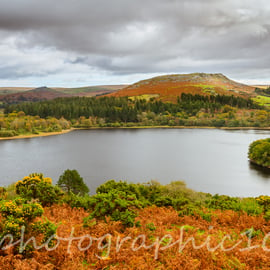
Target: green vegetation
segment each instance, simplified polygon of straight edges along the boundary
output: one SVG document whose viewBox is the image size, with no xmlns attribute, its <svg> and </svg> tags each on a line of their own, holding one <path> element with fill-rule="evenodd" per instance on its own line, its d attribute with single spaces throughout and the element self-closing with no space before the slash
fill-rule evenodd
<svg viewBox="0 0 270 270">
<path fill-rule="evenodd" d="M 258 95 L 266 96 L 270 96 L 270 87 L 266 87 L 265 89 L 260 88 L 256 88 L 255 91 Z"/>
<path fill-rule="evenodd" d="M 89 188 L 87 186 L 84 182 L 82 177 L 79 174 L 77 170 L 66 170 L 60 177 L 57 183 L 58 186 L 63 190 L 68 192 L 69 193 L 71 192 L 78 195 L 78 194 L 83 195 L 87 194 L 89 192 Z"/>
<path fill-rule="evenodd" d="M 2 200 L 0 203 L 0 212 L 2 217 L 0 238 L 3 239 L 6 235 L 11 234 L 14 241 L 21 239 L 21 235 L 23 232 L 25 237 L 41 237 L 40 243 L 35 242 L 36 246 L 49 240 L 48 246 L 53 245 L 54 241 L 53 237 L 56 232 L 56 226 L 51 222 L 47 220 L 39 221 L 41 220 L 36 220 L 37 217 L 41 217 L 43 215 L 44 211 L 42 207 L 39 203 L 32 202 L 28 202 L 24 199 L 18 197 L 14 200 L 10 201 L 6 200 Z M 16 247 L 16 252 L 22 253 L 26 255 L 29 255 L 33 249 L 33 244 L 31 243 L 25 247 L 21 248 Z M 5 246 L 8 243 L 8 239 L 6 239 L 1 241 L 1 247 Z"/>
<path fill-rule="evenodd" d="M 136 100 L 144 100 L 148 101 L 152 99 L 153 101 L 154 99 L 159 97 L 159 94 L 143 94 L 145 95 L 134 96 L 130 96 L 129 99 L 133 101 Z"/>
<path fill-rule="evenodd" d="M 80 215 L 80 222 L 73 225 L 78 233 L 85 229 L 84 233 L 96 232 L 95 237 L 104 234 L 112 233 L 117 236 L 125 232 L 132 236 L 132 233 L 140 234 L 147 234 L 151 242 L 163 229 L 167 233 L 173 234 L 184 225 L 185 234 L 195 233 L 199 237 L 207 236 L 207 228 L 211 224 L 217 226 L 219 221 L 222 226 L 229 226 L 231 230 L 232 221 L 241 217 L 241 224 L 238 229 L 249 238 L 255 240 L 262 239 L 265 233 L 263 227 L 256 224 L 255 220 L 265 225 L 270 218 L 270 196 L 262 196 L 255 198 L 241 198 L 197 192 L 186 187 L 185 183 L 181 181 L 176 181 L 166 185 L 162 185 L 154 181 L 139 184 L 110 180 L 98 187 L 95 195 L 83 194 L 78 191 L 76 195 L 64 185 L 62 192 L 58 186 L 53 185 L 51 179 L 39 173 L 33 173 L 19 181 L 14 185 L 4 188 L 0 188 L 0 198 L 1 228 L 0 232 L 1 246 L 8 245 L 9 238 L 3 238 L 8 234 L 12 234 L 15 241 L 19 241 L 23 230 L 26 239 L 36 237 L 38 246 L 43 243 L 49 247 L 57 246 L 56 230 L 58 226 L 66 229 L 60 231 L 60 235 L 67 230 L 67 224 L 71 225 L 70 218 L 65 218 L 65 213 L 76 213 L 71 219 L 78 221 Z M 22 254 L 21 258 L 31 258 L 40 251 L 35 251 L 34 241 L 25 243 L 22 250 L 18 244 L 13 251 L 13 254 Z M 222 240 L 226 232 L 218 229 L 210 232 L 212 236 Z M 170 243 L 168 238 L 162 238 L 161 246 L 165 246 Z M 190 226 L 184 222 L 195 221 L 196 227 L 192 222 Z M 55 215 L 62 216 L 60 220 L 54 219 Z M 235 232 L 230 231 L 235 238 L 239 237 Z M 52 218 L 53 222 L 46 218 L 44 214 Z M 106 244 L 107 238 L 101 243 Z M 66 170 L 63 176 L 70 171 Z M 244 219 L 249 222 L 244 223 Z"/>
<path fill-rule="evenodd" d="M 7 114 L 0 114 L 0 137 L 11 137 L 21 135 L 37 134 L 45 132 L 60 132 L 71 127 L 71 123 L 63 118 L 56 119 L 55 117 L 48 117 L 45 119 L 41 118 L 38 116 L 26 116 L 24 112 L 20 111 L 18 113 L 14 112 Z"/>
<path fill-rule="evenodd" d="M 116 221 L 120 221 L 123 225 L 129 227 L 133 227 L 135 223 L 134 219 L 137 215 L 135 210 L 142 207 L 141 201 L 138 201 L 135 195 L 129 195 L 123 191 L 112 190 L 107 193 L 98 193 L 90 198 L 89 202 L 89 206 L 92 211 L 90 215 L 84 221 L 85 226 L 92 222 L 93 218 L 106 220 L 106 216 L 110 216 L 112 220 Z"/>
<path fill-rule="evenodd" d="M 258 104 L 262 106 L 268 106 L 266 107 L 270 106 L 270 98 L 269 96 L 265 96 L 259 95 L 254 98 L 252 98 L 253 101 Z"/>
<path fill-rule="evenodd" d="M 263 139 L 255 141 L 254 142 L 250 144 L 249 149 L 248 156 L 249 158 L 252 162 L 264 167 L 270 167 L 270 138 L 266 138 L 268 139 Z"/>
<path fill-rule="evenodd" d="M 269 127 L 270 113 L 254 103 L 251 99 L 246 99 L 234 96 L 216 95 L 193 95 L 184 93 L 178 98 L 177 103 L 164 102 L 157 100 L 153 97 L 147 97 L 148 101 L 144 98 L 138 99 L 124 97 L 120 98 L 111 97 L 93 98 L 59 98 L 51 101 L 31 102 L 10 105 L 6 105 L 5 109 L 5 113 L 0 120 L 0 132 L 5 136 L 10 136 L 14 134 L 27 132 L 38 133 L 41 131 L 60 131 L 71 126 L 75 128 L 108 127 L 134 127 L 157 126 L 199 126 L 222 127 Z"/>
<path fill-rule="evenodd" d="M 16 183 L 16 193 L 27 200 L 36 199 L 44 206 L 50 205 L 59 201 L 63 195 L 63 193 L 60 189 L 59 187 L 52 185 L 52 179 L 48 177 L 44 177 L 43 174 L 39 173 L 32 173 Z"/>
<path fill-rule="evenodd" d="M 214 113 L 217 111 L 221 110 L 224 105 L 229 105 L 241 109 L 260 109 L 252 100 L 233 96 L 217 95 L 206 96 L 186 94 L 183 93 L 176 104 L 172 103 L 166 103 L 156 100 L 151 100 L 147 102 L 145 99 L 140 99 L 134 101 L 126 97 L 120 98 L 109 97 L 95 98 L 76 97 L 74 98 L 60 98 L 49 101 L 20 103 L 22 104 L 7 105 L 5 109 L 5 113 L 11 113 L 14 111 L 22 111 L 27 115 L 38 115 L 43 118 L 50 117 L 54 117 L 59 118 L 63 117 L 68 120 L 77 119 L 83 116 L 87 118 L 92 117 L 104 118 L 105 122 L 139 122 L 137 115 L 143 113 L 168 114 L 185 113 L 189 116 L 194 116 L 203 109 L 208 113 Z"/>
<path fill-rule="evenodd" d="M 12 199 L 16 201 L 17 197 L 20 196 L 21 200 L 28 201 L 34 200 L 44 206 L 48 206 L 55 203 L 60 204 L 64 203 L 68 204 L 72 207 L 79 207 L 83 208 L 89 212 L 89 216 L 84 220 L 84 226 L 90 226 L 101 219 L 106 221 L 108 216 L 115 221 L 119 221 L 126 227 L 139 226 L 136 220 L 138 210 L 145 207 L 153 205 L 160 207 L 171 207 L 178 211 L 180 216 L 190 215 L 193 216 L 199 216 L 205 220 L 210 221 L 212 217 L 212 211 L 219 209 L 223 211 L 230 210 L 237 212 L 247 213 L 248 215 L 257 216 L 264 214 L 267 220 L 270 215 L 270 196 L 262 196 L 255 198 L 243 198 L 231 197 L 223 195 L 212 195 L 207 193 L 197 192 L 187 188 L 184 182 L 180 181 L 176 181 L 166 185 L 162 185 L 157 182 L 153 181 L 143 184 L 137 184 L 119 181 L 110 180 L 98 187 L 95 195 L 90 196 L 86 193 L 85 186 L 83 189 L 85 192 L 78 192 L 78 186 L 74 191 L 72 188 L 68 189 L 66 185 L 60 185 L 62 191 L 56 186 L 52 184 L 51 178 L 45 177 L 41 174 L 33 173 L 19 181 L 15 184 L 16 196 Z M 0 194 L 3 201 L 12 193 L 12 189 L 1 188 Z M 66 170 L 60 178 L 61 179 L 69 173 L 74 171 Z"/>
</svg>

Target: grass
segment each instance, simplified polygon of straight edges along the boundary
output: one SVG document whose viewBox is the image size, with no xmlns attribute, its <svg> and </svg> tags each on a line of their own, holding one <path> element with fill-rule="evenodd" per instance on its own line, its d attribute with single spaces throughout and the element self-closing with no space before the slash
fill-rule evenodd
<svg viewBox="0 0 270 270">
<path fill-rule="evenodd" d="M 270 97 L 263 96 L 259 95 L 259 96 L 254 97 L 256 98 L 252 98 L 252 100 L 262 106 L 268 106 L 266 107 L 270 106 Z"/>
<path fill-rule="evenodd" d="M 159 96 L 159 94 L 145 94 L 137 96 L 132 96 L 128 98 L 132 100 L 132 101 L 137 100 L 141 100 L 146 99 L 144 100 L 148 101 L 152 98 L 158 98 Z"/>
</svg>

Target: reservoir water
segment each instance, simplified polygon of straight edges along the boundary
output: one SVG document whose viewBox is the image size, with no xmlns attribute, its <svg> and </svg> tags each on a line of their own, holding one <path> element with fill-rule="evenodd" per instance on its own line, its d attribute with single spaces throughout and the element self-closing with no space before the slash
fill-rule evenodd
<svg viewBox="0 0 270 270">
<path fill-rule="evenodd" d="M 255 196 L 263 194 L 270 195 L 270 172 L 250 165 L 247 157 L 248 147 L 251 142 L 255 140 L 270 137 L 270 131 L 237 130 L 233 131 L 214 129 L 111 129 L 107 130 L 80 130 L 57 136 L 53 136 L 14 140 L 0 141 L 0 186 L 5 186 L 17 181 L 33 172 L 42 172 L 46 176 L 52 177 L 55 184 L 65 169 L 77 169 L 91 190 L 91 194 L 95 192 L 96 187 L 110 179 L 125 180 L 132 182 L 147 182 L 151 180 L 156 180 L 163 184 L 178 180 L 184 180 L 189 187 L 198 191 L 223 194 L 234 196 Z"/>
</svg>

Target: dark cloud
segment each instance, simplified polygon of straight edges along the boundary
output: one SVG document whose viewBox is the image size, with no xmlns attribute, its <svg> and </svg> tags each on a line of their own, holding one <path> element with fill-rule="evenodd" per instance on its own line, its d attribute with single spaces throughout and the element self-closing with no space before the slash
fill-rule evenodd
<svg viewBox="0 0 270 270">
<path fill-rule="evenodd" d="M 65 62 L 70 66 L 76 66 L 88 72 L 87 68 L 107 72 L 105 76 L 124 76 L 131 74 L 185 72 L 201 71 L 206 72 L 222 72 L 240 79 L 246 79 L 253 74 L 260 74 L 260 78 L 266 78 L 269 73 L 268 63 L 270 62 L 269 50 L 270 38 L 270 29 L 269 18 L 270 4 L 265 0 L 165 0 L 116 0 L 112 1 L 104 0 L 71 0 L 57 1 L 15 0 L 11 1 L 1 0 L 0 8 L 0 49 L 7 48 L 6 54 L 0 52 L 0 61 L 4 60 L 11 61 L 13 68 L 4 70 L 4 65 L 0 66 L 1 77 L 24 76 L 57 73 L 65 74 Z M 58 61 L 53 67 L 41 68 L 41 71 L 37 68 L 30 72 L 22 68 L 24 61 L 28 69 L 31 65 L 27 59 L 27 55 L 32 55 L 32 50 L 42 53 L 52 54 L 47 61 L 52 61 L 54 55 Z M 24 51 L 23 55 L 19 53 L 18 65 L 20 72 L 16 69 L 15 50 Z M 12 53 L 8 49 L 11 45 Z"/>
</svg>

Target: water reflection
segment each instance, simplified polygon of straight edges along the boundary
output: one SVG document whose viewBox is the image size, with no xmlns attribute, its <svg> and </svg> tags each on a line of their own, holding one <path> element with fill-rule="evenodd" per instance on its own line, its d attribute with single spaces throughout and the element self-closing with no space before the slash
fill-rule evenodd
<svg viewBox="0 0 270 270">
<path fill-rule="evenodd" d="M 262 179 L 266 180 L 270 180 L 270 168 L 265 168 L 263 167 L 250 162 L 249 163 L 249 168 L 259 176 L 263 178 Z"/>
</svg>

